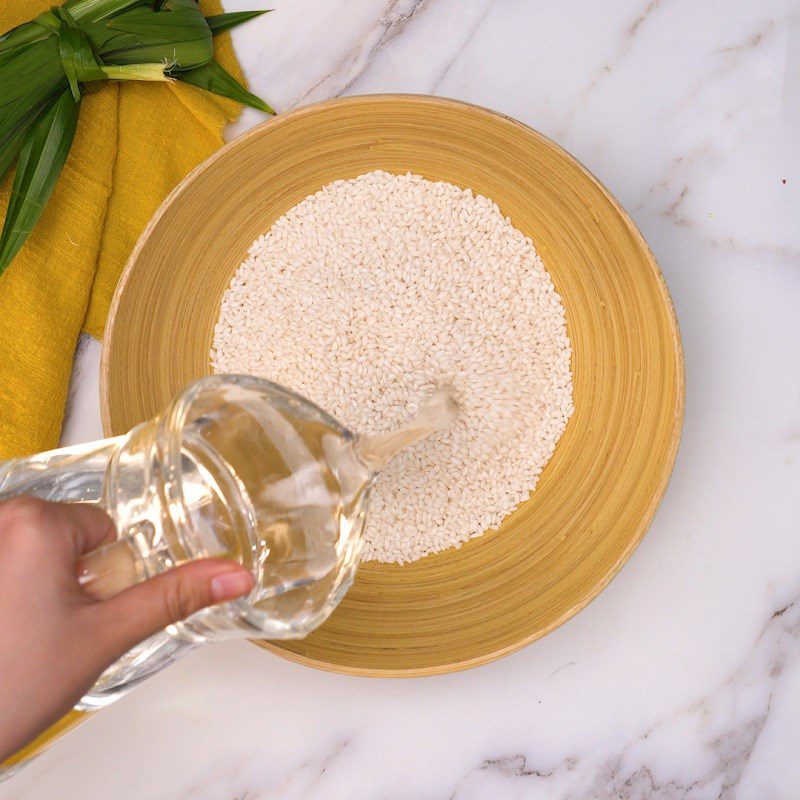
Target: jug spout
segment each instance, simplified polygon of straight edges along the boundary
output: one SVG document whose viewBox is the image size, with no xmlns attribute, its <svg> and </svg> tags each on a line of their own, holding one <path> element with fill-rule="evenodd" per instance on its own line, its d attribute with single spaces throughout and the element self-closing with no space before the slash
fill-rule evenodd
<svg viewBox="0 0 800 800">
<path fill-rule="evenodd" d="M 373 436 L 360 436 L 355 447 L 362 460 L 376 474 L 399 452 L 450 426 L 458 415 L 458 405 L 456 401 L 454 389 L 448 385 L 442 385 L 433 391 L 422 405 L 417 415 L 408 422 L 396 430 L 386 434 Z"/>
</svg>

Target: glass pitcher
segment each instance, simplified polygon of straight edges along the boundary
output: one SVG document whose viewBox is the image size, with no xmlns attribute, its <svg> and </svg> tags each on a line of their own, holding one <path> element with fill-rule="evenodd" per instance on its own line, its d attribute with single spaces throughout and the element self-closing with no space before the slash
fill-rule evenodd
<svg viewBox="0 0 800 800">
<path fill-rule="evenodd" d="M 75 708 L 86 711 L 101 708 L 199 643 L 233 637 L 283 639 L 303 637 L 326 620 L 351 585 L 358 564 L 370 489 L 381 466 L 400 449 L 451 423 L 456 408 L 449 389 L 436 390 L 415 419 L 399 430 L 377 437 L 357 436 L 311 402 L 276 384 L 246 376 L 216 375 L 198 380 L 183 391 L 160 415 L 121 436 L 0 464 L 0 500 L 27 493 L 47 500 L 98 504 L 112 516 L 119 539 L 82 557 L 78 578 L 88 593 L 101 599 L 189 560 L 207 557 L 231 557 L 253 573 L 255 586 L 247 597 L 201 610 L 140 644 L 107 669 Z"/>
<path fill-rule="evenodd" d="M 113 518 L 119 539 L 83 557 L 78 576 L 86 591 L 101 599 L 188 560 L 219 556 L 237 560 L 252 572 L 256 585 L 247 597 L 199 611 L 138 645 L 105 671 L 76 708 L 89 711 L 121 697 L 130 688 L 198 643 L 238 636 L 275 639 L 300 638 L 323 623 L 351 585 L 358 562 L 368 497 L 374 474 L 356 452 L 357 437 L 312 403 L 275 384 L 244 376 L 213 376 L 197 381 L 180 394 L 160 415 L 121 436 L 0 464 L 0 500 L 27 493 L 47 500 L 99 504 Z"/>
<path fill-rule="evenodd" d="M 303 637 L 326 620 L 351 585 L 358 564 L 370 490 L 380 469 L 396 452 L 451 424 L 458 410 L 450 387 L 433 387 L 417 416 L 399 429 L 377 437 L 357 436 L 309 401 L 276 384 L 246 376 L 217 375 L 192 383 L 159 415 L 122 436 L 0 463 L 0 501 L 25 493 L 51 501 L 93 503 L 105 509 L 114 520 L 118 540 L 84 556 L 79 564 L 79 579 L 87 593 L 101 599 L 184 562 L 205 557 L 230 557 L 248 568 L 254 576 L 254 588 L 246 597 L 202 610 L 137 645 L 105 671 L 72 712 L 28 746 L 0 764 L 1 782 L 58 736 L 75 725 L 88 712 L 101 708 L 200 643 L 234 637 L 283 639 Z"/>
</svg>

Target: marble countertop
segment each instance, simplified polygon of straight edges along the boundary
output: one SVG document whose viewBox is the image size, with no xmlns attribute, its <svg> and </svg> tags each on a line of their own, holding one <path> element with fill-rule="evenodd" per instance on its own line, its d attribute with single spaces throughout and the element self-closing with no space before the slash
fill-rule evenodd
<svg viewBox="0 0 800 800">
<path fill-rule="evenodd" d="M 656 254 L 674 298 L 684 339 L 688 379 L 686 424 L 673 480 L 647 537 L 612 585 L 582 613 L 544 639 L 501 661 L 468 672 L 424 679 L 375 680 L 327 674 L 291 664 L 243 642 L 207 646 L 156 677 L 67 736 L 0 788 L 0 799 L 165 800 L 430 800 L 647 798 L 789 800 L 800 796 L 800 227 L 800 12 L 795 2 L 746 0 L 275 0 L 276 11 L 236 33 L 236 46 L 253 86 L 281 110 L 343 93 L 398 92 L 435 93 L 486 105 L 518 118 L 553 138 L 585 163 L 627 207 Z M 66 442 L 99 437 L 96 342 L 83 342 L 76 367 Z M 260 120 L 258 114 L 246 113 L 231 135 Z M 250 0 L 227 0 L 229 11 L 257 4 Z"/>
</svg>

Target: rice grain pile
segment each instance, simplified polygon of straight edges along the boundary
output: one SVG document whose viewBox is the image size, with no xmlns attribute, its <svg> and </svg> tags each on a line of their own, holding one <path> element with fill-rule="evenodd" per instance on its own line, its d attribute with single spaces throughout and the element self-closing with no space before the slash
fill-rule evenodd
<svg viewBox="0 0 800 800">
<path fill-rule="evenodd" d="M 268 378 L 307 396 L 358 433 L 384 434 L 411 418 L 432 389 L 447 382 L 454 387 L 460 413 L 452 427 L 400 454 L 380 475 L 373 492 L 363 559 L 404 563 L 462 543 L 497 525 L 532 492 L 572 413 L 571 351 L 561 301 L 530 239 L 517 230 L 490 199 L 445 182 L 431 182 L 419 176 L 372 172 L 353 179 L 335 181 L 293 207 L 253 244 L 223 298 L 211 353 L 211 365 L 216 372 L 246 373 Z"/>
</svg>

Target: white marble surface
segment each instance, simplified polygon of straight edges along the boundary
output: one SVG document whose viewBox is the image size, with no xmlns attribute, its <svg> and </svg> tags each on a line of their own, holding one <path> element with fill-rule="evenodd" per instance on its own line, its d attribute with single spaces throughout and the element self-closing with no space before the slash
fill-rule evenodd
<svg viewBox="0 0 800 800">
<path fill-rule="evenodd" d="M 653 248 L 675 299 L 685 344 L 688 378 L 686 425 L 677 467 L 666 497 L 645 541 L 612 585 L 589 608 L 545 639 L 499 662 L 466 673 L 405 681 L 359 679 L 326 674 L 290 664 L 244 643 L 207 646 L 89 721 L 0 788 L 0 798 L 279 800 L 442 800 L 615 798 L 789 800 L 800 797 L 800 230 L 800 9 L 795 2 L 731 0 L 275 0 L 276 11 L 237 34 L 236 43 L 252 84 L 280 109 L 343 93 L 411 91 L 452 96 L 493 107 L 539 128 L 584 161 L 629 209 Z M 81 358 L 67 438 L 74 441 L 100 435 L 96 396 L 98 346 L 90 342 Z M 227 0 L 229 9 L 253 6 L 252 0 Z M 259 115 L 246 113 L 237 130 L 254 123 Z"/>
</svg>

